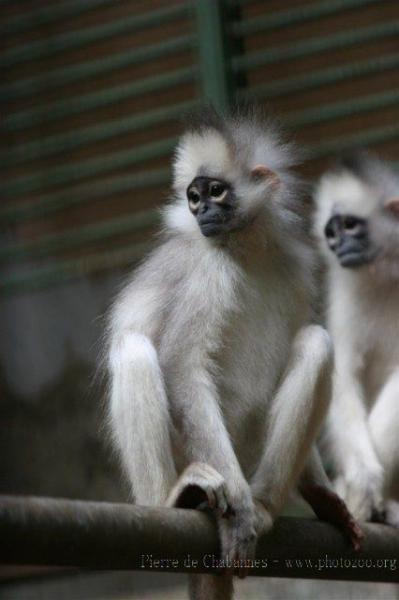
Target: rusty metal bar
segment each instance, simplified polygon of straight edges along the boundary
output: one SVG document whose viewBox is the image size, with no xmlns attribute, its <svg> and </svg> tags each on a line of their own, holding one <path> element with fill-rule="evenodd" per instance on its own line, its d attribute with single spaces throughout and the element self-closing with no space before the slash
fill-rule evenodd
<svg viewBox="0 0 399 600">
<path fill-rule="evenodd" d="M 77 501 L 47 498 L 1 496 L 0 501 L 0 562 L 4 564 L 62 566 L 90 569 L 145 570 L 172 572 L 217 572 L 219 556 L 217 531 L 210 517 L 197 511 L 179 509 L 151 508 L 119 504 Z M 271 532 L 259 541 L 256 561 L 249 570 L 249 575 L 390 582 L 399 582 L 399 531 L 384 525 L 368 524 L 363 527 L 366 535 L 361 551 L 355 553 L 334 527 L 321 521 L 289 517 L 279 519 Z"/>
</svg>

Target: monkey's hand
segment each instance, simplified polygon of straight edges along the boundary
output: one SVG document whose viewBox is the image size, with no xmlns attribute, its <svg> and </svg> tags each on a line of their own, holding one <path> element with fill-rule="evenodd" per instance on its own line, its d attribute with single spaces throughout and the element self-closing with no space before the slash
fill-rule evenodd
<svg viewBox="0 0 399 600">
<path fill-rule="evenodd" d="M 241 497 L 239 502 L 232 501 L 232 511 L 227 517 L 218 521 L 221 542 L 222 558 L 232 565 L 232 569 L 238 572 L 238 576 L 242 578 L 246 577 L 251 566 L 251 562 L 255 557 L 256 545 L 259 536 L 267 531 L 272 527 L 273 523 L 272 517 L 265 507 L 258 501 L 253 499 L 250 493 L 245 494 Z"/>
<path fill-rule="evenodd" d="M 258 501 L 253 499 L 249 486 L 245 487 L 234 495 L 229 492 L 225 479 L 211 466 L 205 463 L 195 462 L 185 469 L 172 489 L 165 506 L 181 508 L 193 508 L 201 510 L 211 510 L 216 516 L 220 538 L 222 559 L 232 565 L 232 570 L 237 570 L 239 577 L 245 577 L 250 566 L 249 561 L 255 557 L 257 537 L 272 528 L 273 520 L 266 508 Z"/>
<path fill-rule="evenodd" d="M 360 461 L 355 461 L 351 460 L 345 472 L 338 476 L 334 483 L 335 490 L 344 500 L 348 508 L 355 518 L 361 521 L 378 520 L 382 520 L 384 511 L 383 491 L 384 473 L 382 466 L 377 462 L 367 465 Z"/>
<path fill-rule="evenodd" d="M 224 479 L 214 468 L 207 464 L 199 462 L 194 462 L 185 469 L 172 489 L 166 502 L 166 506 L 181 508 L 192 508 L 202 510 L 209 509 L 214 512 L 217 517 L 223 517 L 228 515 L 231 511 L 228 492 L 226 483 Z"/>
</svg>

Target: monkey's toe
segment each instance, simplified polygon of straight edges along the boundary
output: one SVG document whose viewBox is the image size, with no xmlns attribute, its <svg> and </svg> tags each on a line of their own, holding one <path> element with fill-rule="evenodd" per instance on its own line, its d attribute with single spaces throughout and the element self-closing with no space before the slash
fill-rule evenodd
<svg viewBox="0 0 399 600">
<path fill-rule="evenodd" d="M 317 516 L 321 519 L 329 522 L 339 528 L 351 544 L 354 550 L 359 550 L 364 536 L 363 532 L 357 522 L 348 509 L 346 503 L 333 491 L 325 487 L 315 485 L 313 486 L 308 486 L 304 494 L 304 498 L 310 503 Z"/>
</svg>

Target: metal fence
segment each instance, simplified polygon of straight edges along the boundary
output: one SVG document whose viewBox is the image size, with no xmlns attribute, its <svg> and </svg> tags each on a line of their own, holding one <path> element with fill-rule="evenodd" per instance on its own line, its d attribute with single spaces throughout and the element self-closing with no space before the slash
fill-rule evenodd
<svg viewBox="0 0 399 600">
<path fill-rule="evenodd" d="M 156 208 L 167 195 L 171 157 L 182 114 L 208 101 L 224 111 L 236 101 L 251 99 L 270 104 L 295 131 L 299 142 L 307 146 L 305 174 L 315 175 L 333 153 L 362 144 L 371 145 L 396 161 L 399 157 L 398 129 L 399 67 L 399 4 L 388 0 L 320 0 L 303 3 L 296 0 L 262 2 L 254 0 L 207 0 L 166 2 L 162 0 L 117 1 L 101 0 L 28 3 L 0 2 L 3 49 L 0 61 L 3 76 L 0 88 L 3 110 L 2 120 L 0 237 L 1 293 L 6 294 L 48 286 L 80 276 L 130 264 L 141 256 L 158 219 Z"/>
</svg>

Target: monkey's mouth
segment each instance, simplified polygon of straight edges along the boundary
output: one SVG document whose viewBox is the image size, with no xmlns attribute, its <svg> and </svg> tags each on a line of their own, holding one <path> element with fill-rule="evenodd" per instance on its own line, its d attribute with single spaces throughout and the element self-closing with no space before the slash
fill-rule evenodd
<svg viewBox="0 0 399 600">
<path fill-rule="evenodd" d="M 337 252 L 337 257 L 342 267 L 349 268 L 356 268 L 368 264 L 373 261 L 379 253 L 375 250 L 366 249 L 368 250 L 348 251 Z"/>
<path fill-rule="evenodd" d="M 205 237 L 209 237 L 217 235 L 229 229 L 230 218 L 226 218 L 226 215 L 213 215 L 212 217 L 206 218 L 198 219 L 198 222 L 201 232 Z"/>
<path fill-rule="evenodd" d="M 369 259 L 364 254 L 360 253 L 352 252 L 347 253 L 338 254 L 338 258 L 340 263 L 343 267 L 353 268 L 358 267 L 369 262 Z"/>
<path fill-rule="evenodd" d="M 202 233 L 205 237 L 210 237 L 216 235 L 217 235 L 222 232 L 225 228 L 224 223 L 215 221 L 207 221 L 209 222 L 204 222 L 200 224 L 200 229 Z"/>
</svg>

